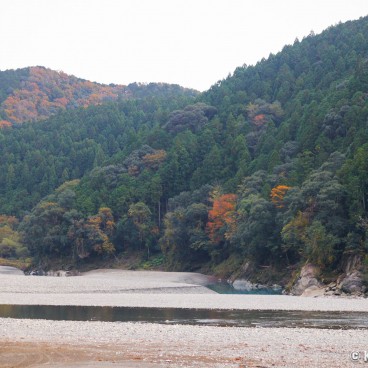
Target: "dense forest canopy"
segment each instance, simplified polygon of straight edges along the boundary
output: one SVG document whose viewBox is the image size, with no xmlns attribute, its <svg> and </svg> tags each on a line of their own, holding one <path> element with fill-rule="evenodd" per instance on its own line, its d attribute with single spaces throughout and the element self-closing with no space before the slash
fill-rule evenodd
<svg viewBox="0 0 368 368">
<path fill-rule="evenodd" d="M 0 72 L 0 121 L 0 126 L 9 126 L 15 123 L 21 123 L 45 119 L 63 110 L 102 104 L 107 102 L 152 96 L 161 97 L 168 97 L 173 94 L 185 94 L 194 96 L 198 93 L 193 90 L 183 88 L 179 86 L 160 83 L 141 84 L 133 83 L 127 86 L 117 85 L 106 85 L 95 83 L 59 72 L 42 67 L 29 67 L 27 68 Z"/>
<path fill-rule="evenodd" d="M 345 256 L 355 254 L 367 263 L 368 199 L 368 32 L 368 17 L 357 20 L 331 27 L 319 35 L 312 34 L 253 66 L 244 65 L 200 95 L 180 88 L 150 86 L 130 88 L 132 99 L 113 99 L 98 105 L 65 111 L 38 123 L 5 125 L 0 132 L 0 209 L 0 257 L 19 257 L 28 252 L 38 263 L 58 258 L 73 264 L 122 256 L 128 251 L 161 256 L 169 270 L 207 269 L 213 272 L 234 272 L 249 260 L 257 266 L 278 268 L 297 267 L 309 260 L 326 272 L 339 272 Z M 9 98 L 4 91 L 20 89 L 26 70 L 0 73 L 2 112 L 4 120 L 16 121 L 7 109 Z M 13 100 L 20 95 L 12 91 Z"/>
</svg>

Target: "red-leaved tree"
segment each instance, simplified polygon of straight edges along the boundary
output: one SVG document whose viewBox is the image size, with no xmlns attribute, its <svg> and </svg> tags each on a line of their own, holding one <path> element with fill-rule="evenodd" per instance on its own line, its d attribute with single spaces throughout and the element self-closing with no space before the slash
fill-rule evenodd
<svg viewBox="0 0 368 368">
<path fill-rule="evenodd" d="M 224 238 L 226 239 L 231 236 L 231 235 L 235 229 L 236 222 L 235 213 L 237 195 L 233 194 L 224 194 L 217 197 L 213 200 L 213 208 L 209 211 L 208 216 L 207 230 L 210 238 L 213 243 L 218 243 Z"/>
</svg>

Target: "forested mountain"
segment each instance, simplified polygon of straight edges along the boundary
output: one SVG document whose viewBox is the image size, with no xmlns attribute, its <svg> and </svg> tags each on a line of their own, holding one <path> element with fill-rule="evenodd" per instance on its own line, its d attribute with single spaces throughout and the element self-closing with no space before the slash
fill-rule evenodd
<svg viewBox="0 0 368 368">
<path fill-rule="evenodd" d="M 27 252 L 38 262 L 60 259 L 66 264 L 77 264 L 124 256 L 127 251 L 160 256 L 167 268 L 173 270 L 205 270 L 223 275 L 240 274 L 251 264 L 253 270 L 267 270 L 268 276 L 285 269 L 290 274 L 307 262 L 318 265 L 324 278 L 336 278 L 344 269 L 347 260 L 357 256 L 360 272 L 367 273 L 368 189 L 368 37 L 368 17 L 331 27 L 319 35 L 312 34 L 253 66 L 243 66 L 198 97 L 179 91 L 168 96 L 149 96 L 60 113 L 45 121 L 6 128 L 0 132 L 0 171 L 0 206 L 0 255 L 4 257 L 24 256 Z"/>
<path fill-rule="evenodd" d="M 43 67 L 29 67 L 23 69 L 0 71 L 0 127 L 9 126 L 14 123 L 20 123 L 45 119 L 63 110 L 100 104 L 113 101 L 150 96 L 165 97 L 180 93 L 194 96 L 198 93 L 193 90 L 185 89 L 177 85 L 151 83 L 147 85 L 134 83 L 127 86 L 117 85 L 106 85 L 95 83 L 72 76 Z"/>
</svg>

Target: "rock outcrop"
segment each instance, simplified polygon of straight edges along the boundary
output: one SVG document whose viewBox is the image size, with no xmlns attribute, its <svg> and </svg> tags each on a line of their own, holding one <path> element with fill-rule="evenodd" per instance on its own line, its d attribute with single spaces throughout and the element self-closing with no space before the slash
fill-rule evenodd
<svg viewBox="0 0 368 368">
<path fill-rule="evenodd" d="M 299 277 L 293 285 L 289 294 L 296 295 L 317 297 L 318 296 L 346 296 L 350 295 L 355 296 L 363 296 L 367 291 L 367 287 L 364 285 L 361 262 L 361 256 L 357 255 L 347 255 L 342 265 L 343 273 L 338 277 L 336 281 L 332 282 L 327 285 L 319 281 L 318 278 L 320 271 L 318 267 L 312 264 L 307 264 L 302 267 Z"/>
<path fill-rule="evenodd" d="M 366 292 L 366 288 L 363 282 L 362 267 L 362 259 L 361 255 L 354 254 L 356 255 L 347 255 L 343 262 L 343 268 L 344 272 L 337 280 L 337 288 L 341 290 L 343 293 L 357 295 L 361 295 Z"/>
<path fill-rule="evenodd" d="M 357 294 L 362 293 L 365 291 L 365 287 L 363 286 L 362 275 L 360 271 L 356 270 L 355 270 L 344 276 L 338 286 L 343 292 L 350 294 Z"/>
<path fill-rule="evenodd" d="M 313 296 L 309 294 L 319 293 L 323 289 L 323 285 L 317 278 L 320 271 L 318 267 L 309 263 L 302 267 L 299 277 L 292 287 L 290 292 L 292 295 L 296 295 Z"/>
</svg>

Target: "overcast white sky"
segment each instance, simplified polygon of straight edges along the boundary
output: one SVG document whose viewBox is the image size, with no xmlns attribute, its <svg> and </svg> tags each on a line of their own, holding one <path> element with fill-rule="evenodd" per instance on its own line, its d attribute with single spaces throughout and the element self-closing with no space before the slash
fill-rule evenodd
<svg viewBox="0 0 368 368">
<path fill-rule="evenodd" d="M 0 70 L 13 69 L 29 66 L 41 65 L 86 79 L 103 83 L 127 84 L 133 82 L 160 82 L 177 83 L 183 86 L 204 90 L 233 71 L 237 66 L 254 64 L 262 58 L 281 50 L 284 45 L 293 43 L 297 36 L 300 40 L 312 30 L 317 33 L 334 24 L 368 15 L 368 0 L 77 0 L 0 0 Z"/>
</svg>

